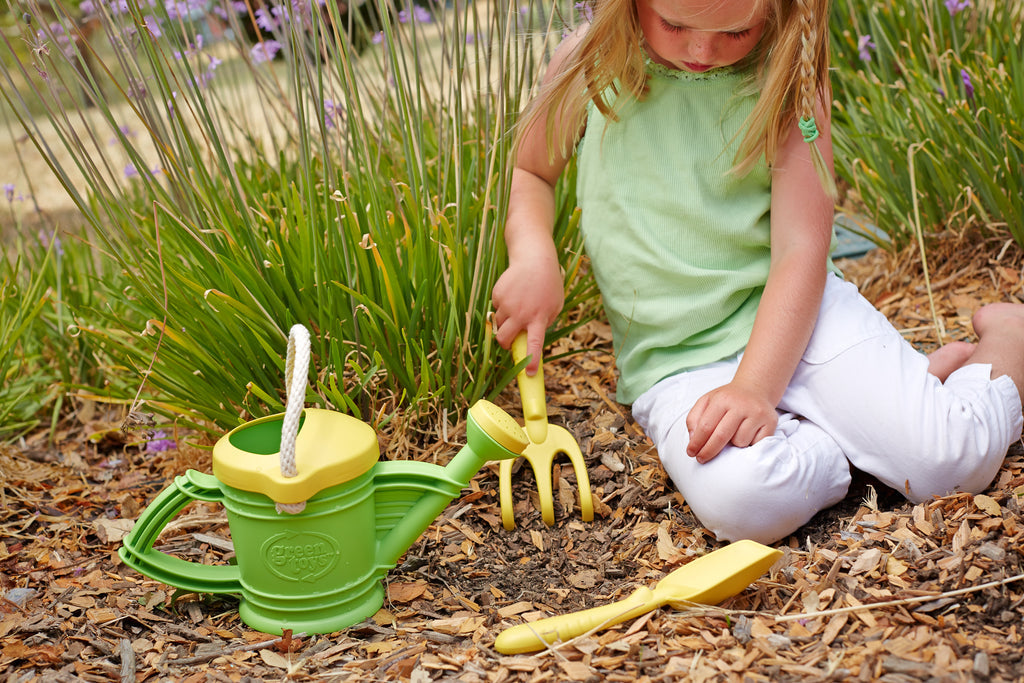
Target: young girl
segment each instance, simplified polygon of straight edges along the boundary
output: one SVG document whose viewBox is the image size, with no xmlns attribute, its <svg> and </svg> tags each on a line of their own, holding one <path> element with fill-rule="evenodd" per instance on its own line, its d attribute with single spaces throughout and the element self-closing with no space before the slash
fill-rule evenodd
<svg viewBox="0 0 1024 683">
<path fill-rule="evenodd" d="M 554 214 L 553 188 L 574 149 L 578 157 L 578 193 L 586 249 L 613 332 L 619 396 L 656 445 L 665 468 L 701 522 L 721 540 L 778 541 L 848 493 L 851 464 L 918 502 L 959 490 L 978 492 L 992 481 L 1010 444 L 1021 436 L 1024 377 L 1024 306 L 997 303 L 979 310 L 972 320 L 980 342 L 950 344 L 928 358 L 917 352 L 838 272 L 829 259 L 833 213 L 829 113 L 827 0 L 593 0 L 593 18 L 557 49 L 541 91 L 520 125 L 506 234 L 510 265 L 492 290 L 496 339 L 505 348 L 525 329 L 534 372 L 546 329 L 562 308 L 563 283 L 552 237 Z"/>
</svg>

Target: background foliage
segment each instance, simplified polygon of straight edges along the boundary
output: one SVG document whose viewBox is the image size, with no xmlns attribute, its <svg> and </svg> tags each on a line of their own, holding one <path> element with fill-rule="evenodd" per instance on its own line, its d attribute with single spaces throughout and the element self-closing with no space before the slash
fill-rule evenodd
<svg viewBox="0 0 1024 683">
<path fill-rule="evenodd" d="M 584 8 L 543 2 L 422 4 L 370 0 L 348 15 L 334 2 L 283 1 L 260 4 L 214 0 L 97 0 L 50 4 L 11 2 L 2 16 L 2 107 L 9 134 L 44 158 L 80 212 L 79 220 L 54 222 L 32 211 L 33 187 L 3 183 L 9 218 L 0 295 L 0 437 L 10 438 L 45 421 L 55 424 L 67 393 L 124 404 L 131 417 L 219 431 L 245 419 L 281 409 L 284 348 L 288 327 L 300 322 L 312 330 L 314 359 L 307 402 L 353 413 L 380 426 L 400 410 L 414 419 L 455 418 L 470 402 L 498 391 L 514 374 L 510 359 L 494 345 L 487 321 L 491 285 L 506 264 L 500 222 L 505 211 L 511 124 L 564 30 Z M 836 171 L 849 187 L 845 206 L 880 225 L 892 249 L 909 243 L 919 225 L 925 234 L 977 224 L 1009 229 L 1021 242 L 1024 153 L 1021 33 L 1022 0 L 930 0 L 912 4 L 837 0 L 832 21 Z M 559 188 L 557 234 L 567 274 L 567 315 L 548 333 L 550 343 L 597 313 L 597 301 L 581 255 L 571 169 Z"/>
<path fill-rule="evenodd" d="M 505 262 L 499 219 L 505 212 L 509 126 L 544 57 L 549 13 L 541 4 L 498 8 L 482 2 L 459 12 L 441 5 L 397 7 L 380 1 L 346 17 L 335 4 L 223 5 L 205 2 L 146 4 L 129 2 L 84 5 L 85 18 L 101 25 L 88 42 L 69 40 L 84 18 L 59 14 L 35 33 L 38 21 L 19 26 L 21 36 L 7 39 L 5 98 L 14 116 L 65 182 L 90 232 L 84 243 L 112 268 L 92 284 L 102 295 L 74 309 L 74 330 L 94 348 L 106 385 L 80 388 L 85 394 L 130 404 L 141 375 L 148 410 L 193 427 L 222 426 L 281 408 L 283 352 L 289 326 L 301 322 L 313 332 L 314 356 L 309 401 L 382 422 L 400 407 L 425 417 L 455 411 L 503 386 L 511 376 L 511 362 L 492 342 L 487 320 L 491 286 Z M 568 273 L 578 270 L 578 236 L 568 229 L 574 201 L 562 192 L 558 235 Z M 590 283 L 577 279 L 569 284 L 570 311 L 589 294 Z M 573 310 L 574 320 L 551 331 L 553 340 L 586 317 Z M 63 146 L 66 157 L 49 150 L 49 144 Z M 19 55 L 18 40 L 32 49 Z"/>
<path fill-rule="evenodd" d="M 1024 49 L 1020 39 L 1024 17 L 1024 4 L 1018 0 L 935 0 L 911 3 L 838 0 L 831 25 L 835 73 L 834 134 L 838 174 L 853 187 L 852 199 L 886 232 L 897 249 L 914 240 L 917 209 L 924 234 L 979 225 L 1006 229 L 1024 246 L 1024 208 L 1020 188 L 1024 186 L 1024 83 L 1019 76 L 1024 68 Z"/>
</svg>

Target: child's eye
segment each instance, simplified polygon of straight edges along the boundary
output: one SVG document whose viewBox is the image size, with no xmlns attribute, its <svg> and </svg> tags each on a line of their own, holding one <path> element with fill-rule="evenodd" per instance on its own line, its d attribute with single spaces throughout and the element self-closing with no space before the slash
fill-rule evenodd
<svg viewBox="0 0 1024 683">
<path fill-rule="evenodd" d="M 728 32 L 726 35 L 731 38 L 737 40 L 747 37 L 751 33 L 751 29 L 745 29 L 745 30 L 733 32 Z"/>
<path fill-rule="evenodd" d="M 671 24 L 663 18 L 660 18 L 660 22 L 663 29 L 671 33 L 679 33 L 683 31 L 684 27 Z"/>
</svg>

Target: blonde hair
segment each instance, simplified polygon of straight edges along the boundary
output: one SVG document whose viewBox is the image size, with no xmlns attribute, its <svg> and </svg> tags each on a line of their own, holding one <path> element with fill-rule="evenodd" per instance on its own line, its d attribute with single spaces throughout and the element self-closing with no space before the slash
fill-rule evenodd
<svg viewBox="0 0 1024 683">
<path fill-rule="evenodd" d="M 815 143 L 814 112 L 819 97 L 826 107 L 830 104 L 828 24 L 829 0 L 756 0 L 764 4 L 765 26 L 759 43 L 738 66 L 756 65 L 754 74 L 760 95 L 746 122 L 732 171 L 745 174 L 762 158 L 771 165 L 794 123 L 798 123 L 811 149 L 812 160 L 828 195 L 835 197 L 835 183 Z M 589 25 L 560 72 L 542 87 L 520 122 L 517 145 L 525 131 L 544 120 L 548 149 L 555 153 L 556 123 L 571 126 L 570 130 L 580 129 L 585 121 L 587 104 L 591 102 L 609 120 L 617 120 L 625 92 L 640 100 L 647 94 L 647 75 L 641 46 L 643 37 L 634 0 L 588 0 L 593 11 Z M 560 149 L 564 156 L 572 150 Z"/>
</svg>

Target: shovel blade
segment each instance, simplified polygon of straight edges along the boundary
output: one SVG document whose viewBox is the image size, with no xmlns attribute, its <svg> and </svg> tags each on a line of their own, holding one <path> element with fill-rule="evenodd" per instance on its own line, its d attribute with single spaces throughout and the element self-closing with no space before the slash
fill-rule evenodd
<svg viewBox="0 0 1024 683">
<path fill-rule="evenodd" d="M 659 582 L 655 588 L 655 593 L 663 604 L 668 603 L 679 609 L 689 603 L 713 605 L 720 603 L 740 593 L 772 566 L 782 555 L 782 551 L 748 540 L 741 540 L 707 554 L 674 571 Z"/>
</svg>

